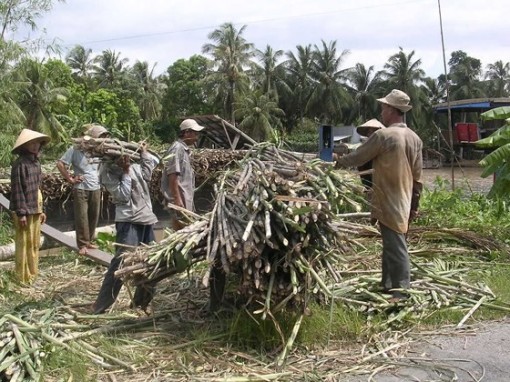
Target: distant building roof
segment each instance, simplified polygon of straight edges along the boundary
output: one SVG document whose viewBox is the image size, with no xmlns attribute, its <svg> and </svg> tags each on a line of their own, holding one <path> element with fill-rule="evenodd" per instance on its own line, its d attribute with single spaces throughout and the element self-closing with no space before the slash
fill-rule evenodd
<svg viewBox="0 0 510 382">
<path fill-rule="evenodd" d="M 450 103 L 450 108 L 452 111 L 465 112 L 483 112 L 497 107 L 504 106 L 510 106 L 510 98 L 506 97 L 504 98 L 484 98 L 468 99 L 452 101 Z M 448 108 L 448 104 L 445 102 L 433 106 L 434 111 L 437 113 L 443 113 L 447 112 Z"/>
</svg>

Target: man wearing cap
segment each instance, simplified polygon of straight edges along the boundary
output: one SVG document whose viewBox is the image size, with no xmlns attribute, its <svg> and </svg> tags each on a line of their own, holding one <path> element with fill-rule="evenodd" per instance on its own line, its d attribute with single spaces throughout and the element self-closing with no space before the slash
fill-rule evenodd
<svg viewBox="0 0 510 382">
<path fill-rule="evenodd" d="M 99 161 L 88 157 L 80 150 L 70 147 L 62 157 L 57 162 L 57 168 L 66 181 L 73 185 L 73 200 L 76 237 L 80 255 L 86 255 L 88 249 L 98 248 L 93 241 L 100 213 L 101 193 L 98 172 Z M 83 126 L 84 135 L 94 138 L 104 138 L 109 135 L 106 128 L 97 124 L 87 124 Z M 70 167 L 74 172 L 73 176 L 69 171 Z"/>
<path fill-rule="evenodd" d="M 193 146 L 199 138 L 199 133 L 204 127 L 200 126 L 194 119 L 185 119 L 180 125 L 180 129 L 178 139 L 170 147 L 165 155 L 166 163 L 165 161 L 161 184 L 161 189 L 166 202 L 193 211 L 195 207 L 193 203 L 195 188 L 195 178 L 193 169 L 191 165 L 190 146 Z M 172 229 L 179 230 L 185 226 L 182 214 L 177 211 L 170 209 Z"/>
<path fill-rule="evenodd" d="M 9 209 L 13 212 L 15 235 L 15 273 L 20 281 L 26 283 L 33 281 L 38 273 L 38 266 L 41 224 L 45 223 L 46 217 L 43 211 L 43 200 L 41 191 L 42 173 L 39 158 L 41 147 L 50 141 L 50 137 L 29 129 L 23 129 L 17 139 L 11 153 L 20 155 L 14 162 L 11 169 L 11 197 Z"/>
<path fill-rule="evenodd" d="M 173 204 L 191 211 L 195 210 L 193 202 L 195 187 L 195 176 L 191 165 L 190 150 L 190 146 L 194 145 L 198 139 L 199 133 L 204 127 L 200 126 L 194 119 L 185 119 L 180 125 L 179 138 L 170 147 L 165 156 L 167 160 L 164 167 L 161 184 L 161 189 L 167 203 Z M 226 276 L 220 264 L 212 264 L 209 280 L 210 296 L 209 307 L 210 311 L 216 311 L 220 306 L 223 300 L 224 289 L 226 280 Z M 183 214 L 170 208 L 171 220 L 171 225 L 174 230 L 178 230 L 182 228 L 186 225 Z"/>
<path fill-rule="evenodd" d="M 362 165 L 371 160 L 374 168 L 373 181 L 372 215 L 379 223 L 381 231 L 383 247 L 382 260 L 382 291 L 391 293 L 393 302 L 407 297 L 402 291 L 410 287 L 410 264 L 406 241 L 409 221 L 416 217 L 422 185 L 421 181 L 422 171 L 422 141 L 415 132 L 408 128 L 404 121 L 405 112 L 411 109 L 410 100 L 407 94 L 399 90 L 394 89 L 386 96 L 377 100 L 382 106 L 381 118 L 382 122 L 387 128 L 376 131 L 354 152 L 337 159 L 337 165 L 341 167 L 350 167 Z"/>
</svg>

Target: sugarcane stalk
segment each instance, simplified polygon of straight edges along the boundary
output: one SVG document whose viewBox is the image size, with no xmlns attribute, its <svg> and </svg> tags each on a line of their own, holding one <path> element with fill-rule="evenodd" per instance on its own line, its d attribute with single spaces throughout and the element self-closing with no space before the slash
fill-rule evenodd
<svg viewBox="0 0 510 382">
<path fill-rule="evenodd" d="M 16 324 L 12 324 L 11 326 L 20 353 L 24 353 L 28 355 L 20 359 L 24 364 L 26 369 L 35 382 L 39 379 L 39 375 L 35 371 L 28 352 L 27 347 L 30 347 L 26 343 Z M 29 349 L 32 350 L 39 350 L 37 349 Z"/>
<path fill-rule="evenodd" d="M 280 368 L 283 366 L 286 360 L 287 355 L 290 351 L 296 338 L 300 328 L 304 316 L 305 315 L 301 314 L 296 321 L 294 325 L 293 329 L 283 350 L 277 359 L 277 367 Z"/>
</svg>

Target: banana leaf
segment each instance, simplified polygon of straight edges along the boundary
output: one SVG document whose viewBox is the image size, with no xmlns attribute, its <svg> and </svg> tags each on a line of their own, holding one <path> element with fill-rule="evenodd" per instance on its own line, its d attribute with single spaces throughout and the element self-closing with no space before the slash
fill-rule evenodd
<svg viewBox="0 0 510 382">
<path fill-rule="evenodd" d="M 506 119 L 510 118 L 510 106 L 504 106 L 496 108 L 487 111 L 481 114 L 480 117 L 484 120 L 499 120 Z"/>
<path fill-rule="evenodd" d="M 488 137 L 482 139 L 475 142 L 475 146 L 482 148 L 493 148 L 502 146 L 510 142 L 510 121 L 505 124 L 496 131 Z"/>
<path fill-rule="evenodd" d="M 510 158 L 510 143 L 508 143 L 500 147 L 494 151 L 490 153 L 479 162 L 483 167 L 493 166 L 495 164 L 499 164 L 500 166 L 507 162 Z"/>
</svg>

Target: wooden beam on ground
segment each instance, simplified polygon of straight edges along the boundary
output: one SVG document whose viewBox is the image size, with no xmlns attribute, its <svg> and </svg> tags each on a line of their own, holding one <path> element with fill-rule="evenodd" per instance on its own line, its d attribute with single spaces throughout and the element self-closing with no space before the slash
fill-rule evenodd
<svg viewBox="0 0 510 382">
<path fill-rule="evenodd" d="M 76 239 L 68 235 L 45 223 L 41 227 L 41 232 L 45 235 L 65 246 L 77 252 L 80 251 L 79 250 L 76 244 Z M 98 249 L 89 249 L 87 255 L 84 256 L 96 262 L 108 266 L 111 260 L 112 255 Z M 0 205 L 8 210 L 10 202 L 4 195 L 0 194 Z"/>
</svg>

